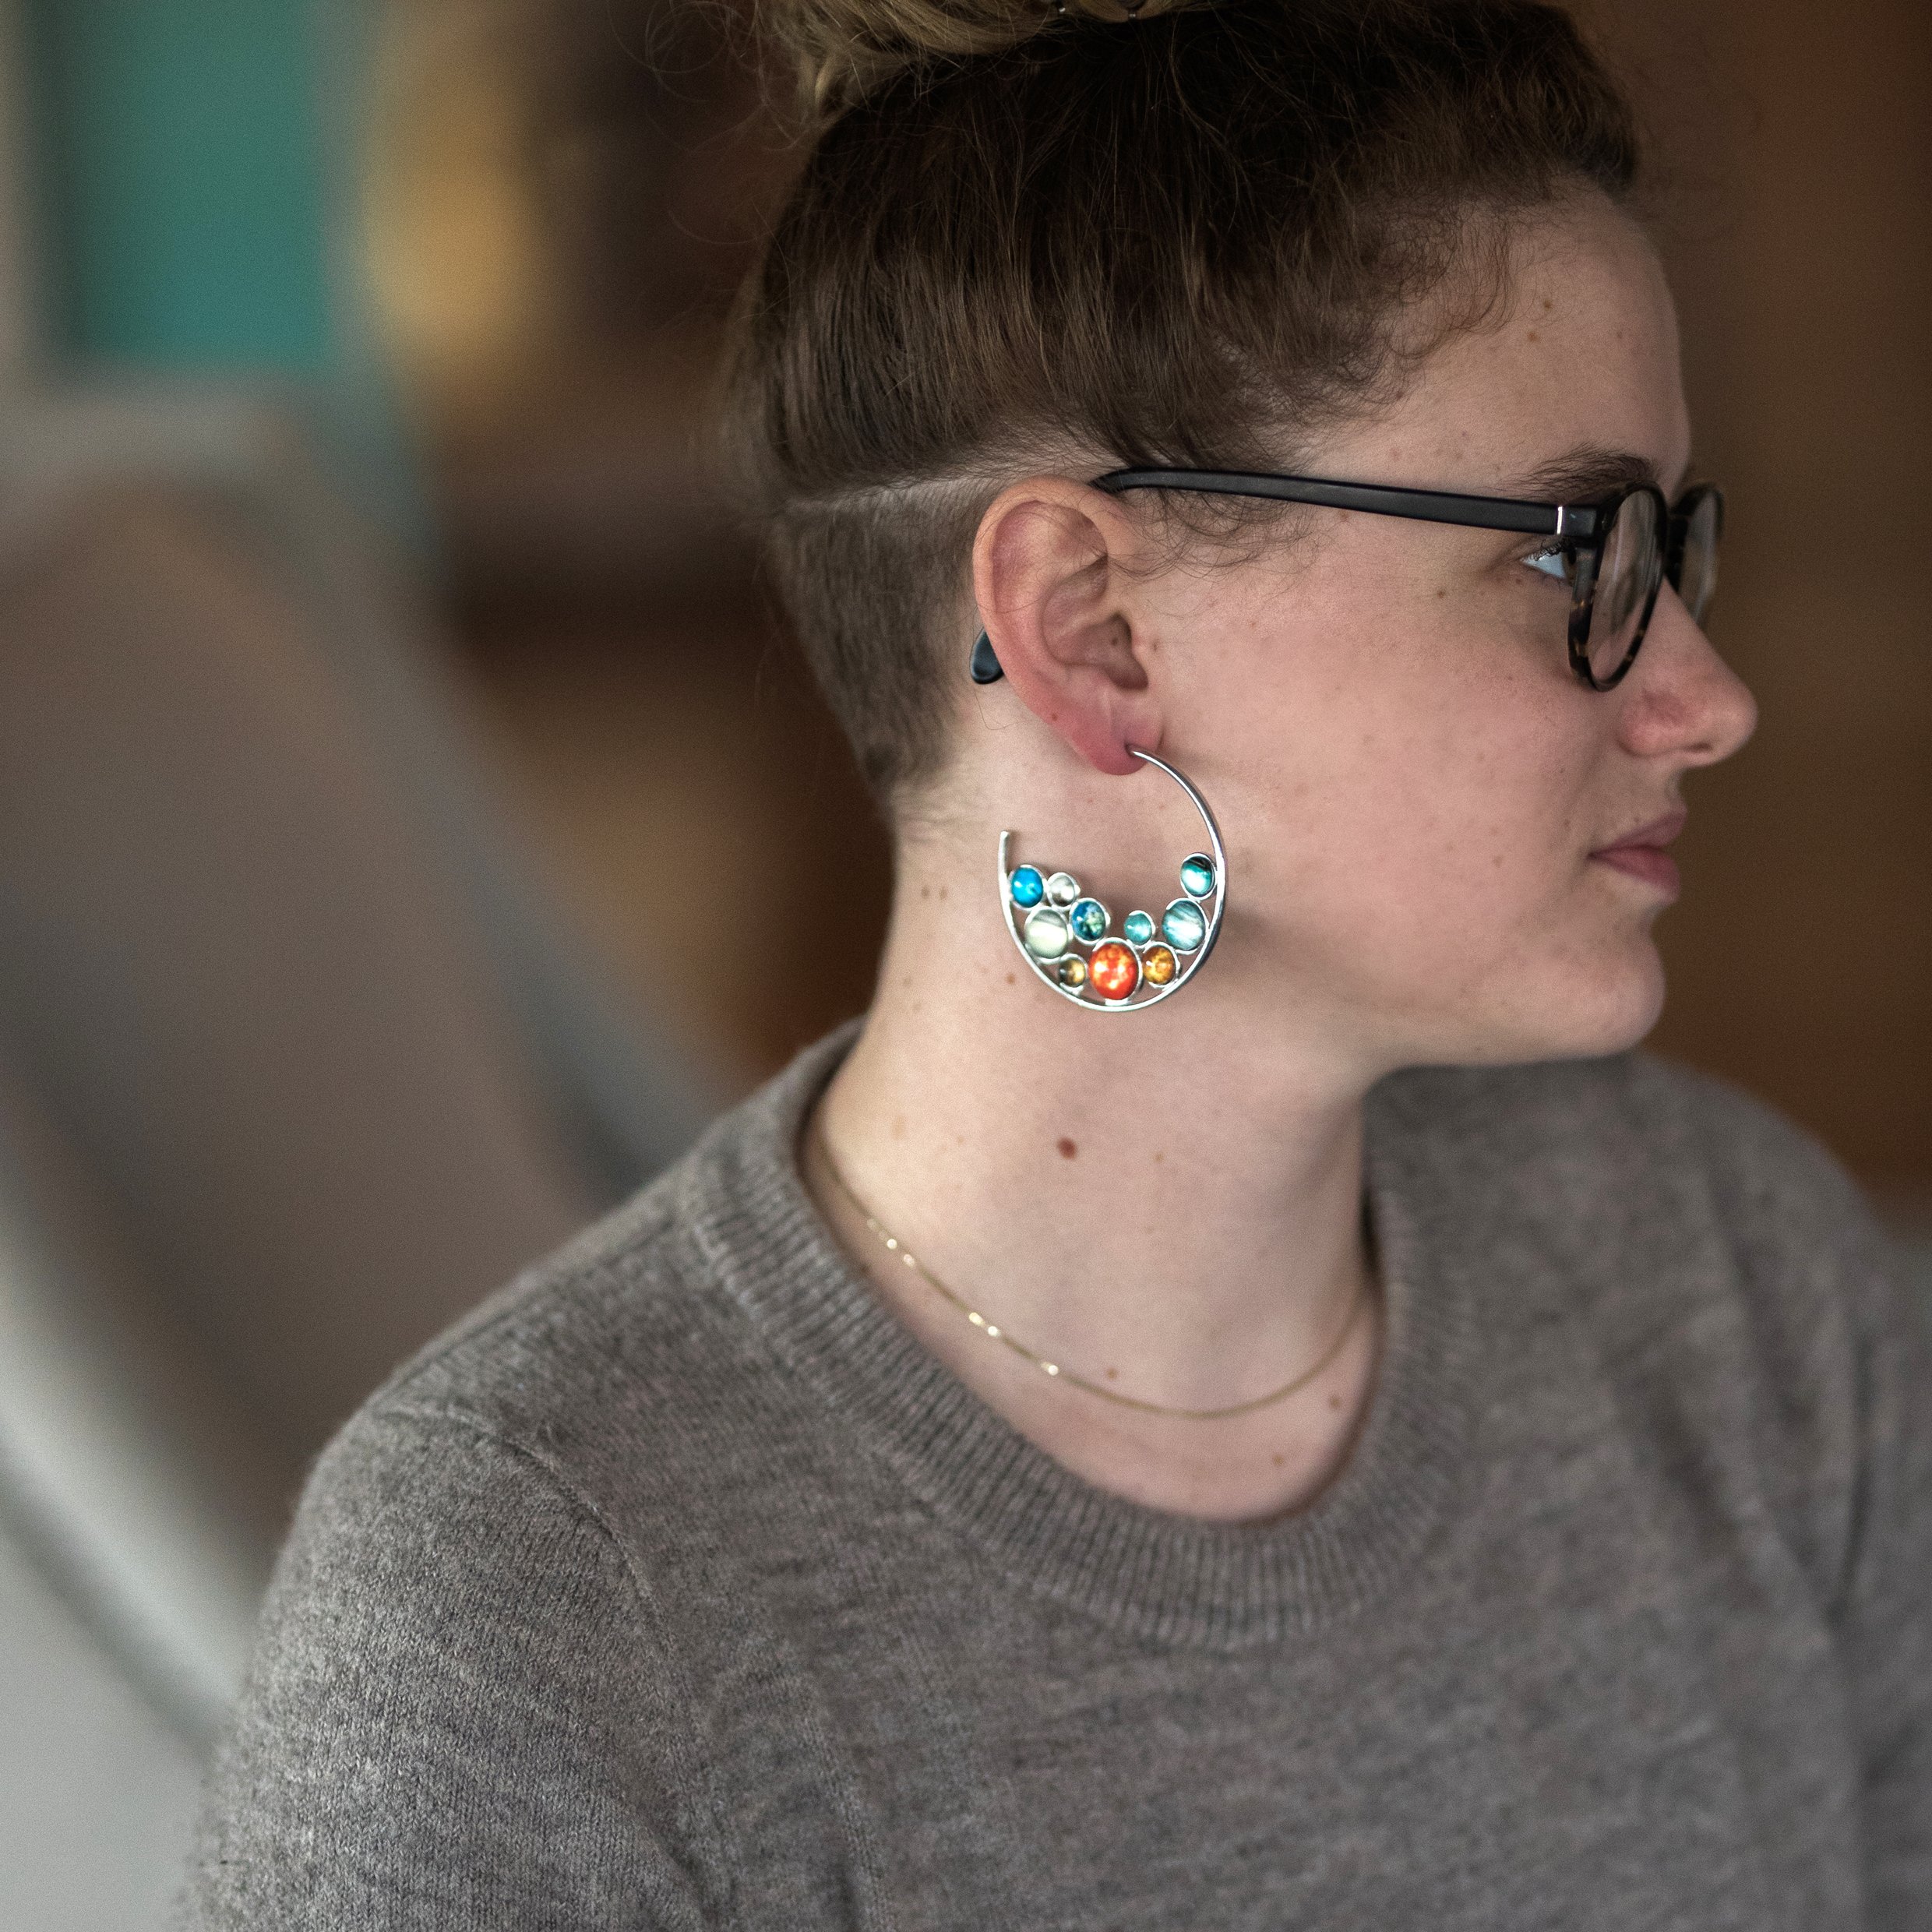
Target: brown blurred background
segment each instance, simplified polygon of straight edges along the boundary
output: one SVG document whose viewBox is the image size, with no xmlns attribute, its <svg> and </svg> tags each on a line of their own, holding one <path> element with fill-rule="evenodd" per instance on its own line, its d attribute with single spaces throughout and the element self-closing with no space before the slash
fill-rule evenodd
<svg viewBox="0 0 1932 1932">
<path fill-rule="evenodd" d="M 727 1042 L 746 1081 L 865 1001 L 887 891 L 883 843 L 843 751 L 703 488 L 700 374 L 784 150 L 736 57 L 710 18 L 591 0 L 395 0 L 370 176 L 376 287 L 450 546 L 463 633 L 506 763 L 572 904 L 638 986 Z M 1680 301 L 1701 467 L 1726 484 L 1732 516 L 1715 636 L 1761 699 L 1760 734 L 1738 762 L 1694 786 L 1685 898 L 1660 926 L 1672 985 L 1659 1046 L 1745 1082 L 1817 1130 L 1874 1186 L 1902 1200 L 1932 1193 L 1932 659 L 1920 576 L 1932 529 L 1920 470 L 1932 421 L 1927 327 L 1932 263 L 1932 11 L 1912 0 L 1853 0 L 1831 9 L 1757 0 L 1598 0 L 1588 17 L 1637 88 L 1662 165 L 1662 232 Z M 692 945 L 670 950 L 653 933 L 668 869 L 692 848 L 728 855 L 732 876 L 788 936 L 784 971 L 718 901 Z"/>
</svg>

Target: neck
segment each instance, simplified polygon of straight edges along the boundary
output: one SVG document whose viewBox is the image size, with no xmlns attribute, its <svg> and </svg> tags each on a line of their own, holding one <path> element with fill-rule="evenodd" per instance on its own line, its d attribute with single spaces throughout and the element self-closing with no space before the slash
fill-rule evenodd
<svg viewBox="0 0 1932 1932">
<path fill-rule="evenodd" d="M 1292 1378 L 1329 1348 L 1365 1278 L 1361 1215 L 1364 1077 L 1297 1036 L 1290 1017 L 1266 1010 L 1261 975 L 1244 970 L 1236 900 L 1220 948 L 1196 984 L 1144 1014 L 1081 1013 L 1036 981 L 1003 931 L 992 851 L 977 869 L 933 862 L 915 848 L 906 854 L 876 995 L 862 1037 L 827 1092 L 816 1123 L 825 1148 L 858 1197 L 947 1285 L 1030 1344 L 1084 1375 L 1155 1403 L 1204 1408 L 1246 1401 Z"/>
</svg>

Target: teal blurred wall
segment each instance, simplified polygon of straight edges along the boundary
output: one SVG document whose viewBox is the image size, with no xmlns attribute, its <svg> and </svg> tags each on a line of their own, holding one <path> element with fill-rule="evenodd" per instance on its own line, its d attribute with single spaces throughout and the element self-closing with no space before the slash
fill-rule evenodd
<svg viewBox="0 0 1932 1932">
<path fill-rule="evenodd" d="M 325 139 L 320 96 L 326 69 L 322 0 L 33 0 L 28 13 L 45 227 L 48 347 L 58 355 L 150 368 L 240 368 L 317 376 L 332 368 L 344 336 L 329 274 Z"/>
<path fill-rule="evenodd" d="M 437 564 L 435 531 L 372 321 L 355 205 L 378 0 L 18 0 L 37 235 L 40 361 L 50 374 L 87 380 L 193 376 L 272 381 L 302 412 L 316 447 L 348 492 L 427 567 Z"/>
</svg>

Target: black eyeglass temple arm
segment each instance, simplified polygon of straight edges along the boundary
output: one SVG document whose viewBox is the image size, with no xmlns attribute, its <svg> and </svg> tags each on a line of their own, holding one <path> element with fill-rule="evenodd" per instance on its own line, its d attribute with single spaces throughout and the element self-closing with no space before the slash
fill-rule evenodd
<svg viewBox="0 0 1932 1932">
<path fill-rule="evenodd" d="M 1093 478 L 1093 486 L 1116 492 L 1133 488 L 1175 488 L 1267 499 L 1461 525 L 1572 538 L 1586 542 L 1597 533 L 1602 512 L 1593 505 L 1554 505 L 1521 499 L 1258 473 L 1123 469 Z M 982 686 L 999 681 L 1004 673 L 983 628 L 975 640 L 968 665 L 972 681 Z"/>
</svg>

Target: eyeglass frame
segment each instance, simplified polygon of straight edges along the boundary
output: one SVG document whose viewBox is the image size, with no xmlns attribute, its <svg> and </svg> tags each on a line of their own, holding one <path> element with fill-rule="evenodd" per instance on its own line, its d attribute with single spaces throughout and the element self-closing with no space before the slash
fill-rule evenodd
<svg viewBox="0 0 1932 1932">
<path fill-rule="evenodd" d="M 1722 538 L 1724 504 L 1722 490 L 1712 482 L 1687 485 L 1673 505 L 1655 483 L 1633 482 L 1571 504 L 1282 474 L 1182 469 L 1125 468 L 1092 479 L 1093 486 L 1115 492 L 1136 488 L 1176 488 L 1274 499 L 1456 525 L 1553 537 L 1576 556 L 1567 639 L 1570 666 L 1590 689 L 1611 690 L 1628 674 L 1644 640 L 1663 583 L 1678 587 L 1690 521 L 1707 500 L 1716 505 L 1712 549 Z M 1590 666 L 1587 644 L 1602 555 L 1616 515 L 1628 497 L 1650 495 L 1656 506 L 1662 566 L 1648 591 L 1631 642 L 1614 671 L 1600 680 Z M 975 684 L 991 684 L 1005 675 L 984 629 L 974 644 L 968 668 Z"/>
</svg>

